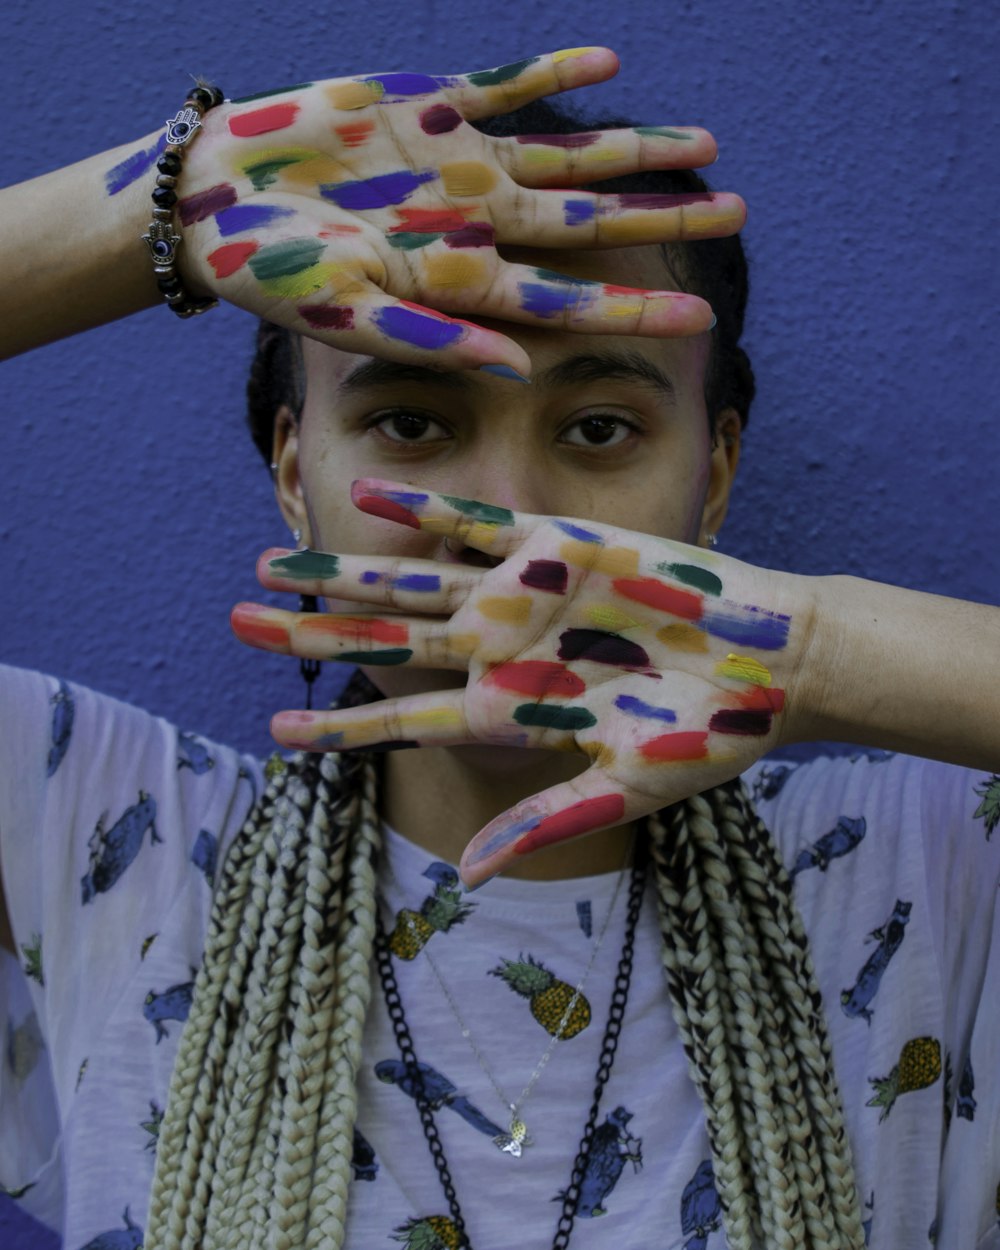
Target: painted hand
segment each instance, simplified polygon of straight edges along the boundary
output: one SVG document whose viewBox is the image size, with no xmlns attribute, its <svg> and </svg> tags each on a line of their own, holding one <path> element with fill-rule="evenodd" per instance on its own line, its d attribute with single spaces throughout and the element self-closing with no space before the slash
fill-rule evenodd
<svg viewBox="0 0 1000 1250">
<path fill-rule="evenodd" d="M 709 133 L 696 128 L 648 127 L 565 136 L 485 137 L 468 122 L 511 110 L 539 97 L 607 79 L 617 73 L 617 56 L 606 48 L 561 51 L 489 70 L 445 78 L 393 72 L 312 83 L 212 109 L 185 160 L 177 216 L 185 238 L 180 260 L 190 289 L 213 293 L 262 316 L 347 351 L 456 369 L 500 364 L 526 374 L 531 366 L 523 349 L 502 334 L 444 314 L 489 317 L 595 333 L 659 336 L 700 334 L 712 321 L 708 304 L 692 294 L 614 288 L 500 260 L 496 245 L 593 248 L 732 234 L 744 221 L 743 201 L 733 194 L 666 196 L 597 194 L 563 189 L 641 169 L 695 167 L 713 161 L 717 146 Z"/>
<path fill-rule="evenodd" d="M 355 482 L 351 494 L 358 509 L 502 558 L 495 568 L 421 560 L 271 551 L 262 557 L 257 571 L 264 586 L 392 608 L 387 615 L 302 615 L 251 604 L 238 605 L 231 620 L 238 638 L 251 645 L 304 657 L 467 671 L 466 686 L 341 712 L 282 712 L 272 720 L 272 733 L 286 746 L 321 752 L 403 742 L 421 746 L 483 743 L 581 752 L 591 763 L 577 778 L 533 796 L 502 814 L 472 840 L 463 858 L 462 879 L 473 885 L 501 870 L 516 857 L 560 840 L 628 822 L 736 775 L 788 735 L 794 678 L 811 631 L 812 606 L 799 578 L 756 568 L 699 548 L 584 521 L 519 514 L 487 504 L 369 479 Z"/>
</svg>

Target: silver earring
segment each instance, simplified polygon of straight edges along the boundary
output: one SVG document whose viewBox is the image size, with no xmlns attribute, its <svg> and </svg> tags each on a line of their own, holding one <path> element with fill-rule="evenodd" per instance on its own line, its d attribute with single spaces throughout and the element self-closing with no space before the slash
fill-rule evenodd
<svg viewBox="0 0 1000 1250">
<path fill-rule="evenodd" d="M 269 467 L 272 478 L 276 475 L 278 468 L 277 462 L 271 462 Z"/>
<path fill-rule="evenodd" d="M 705 536 L 706 545 L 711 549 L 717 548 L 718 542 L 717 536 L 713 532 L 706 531 Z"/>
<path fill-rule="evenodd" d="M 302 531 L 299 527 L 292 530 L 293 541 L 297 547 L 301 547 Z"/>
</svg>

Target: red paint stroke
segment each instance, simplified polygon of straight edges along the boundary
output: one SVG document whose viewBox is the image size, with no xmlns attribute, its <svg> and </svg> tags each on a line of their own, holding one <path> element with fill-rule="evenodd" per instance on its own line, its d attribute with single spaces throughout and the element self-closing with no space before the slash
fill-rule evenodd
<svg viewBox="0 0 1000 1250">
<path fill-rule="evenodd" d="M 567 149 L 576 149 L 590 146 L 601 138 L 600 132 L 576 132 L 567 134 L 520 134 L 516 136 L 516 141 L 520 144 L 534 144 Z"/>
<path fill-rule="evenodd" d="M 528 854 L 545 846 L 584 834 L 619 822 L 623 816 L 625 805 L 623 796 L 618 794 L 593 797 L 574 804 L 562 811 L 545 818 L 532 830 L 516 842 L 513 849 L 517 855 Z"/>
<path fill-rule="evenodd" d="M 783 689 L 777 688 L 768 688 L 757 685 L 746 691 L 735 694 L 736 701 L 744 708 L 748 710 L 778 713 L 783 711 L 785 700 L 785 693 Z"/>
<path fill-rule="evenodd" d="M 236 190 L 231 184 L 219 184 L 180 200 L 178 206 L 181 225 L 188 226 L 206 219 L 220 211 L 236 204 L 238 198 Z"/>
<path fill-rule="evenodd" d="M 564 594 L 568 584 L 568 568 L 564 562 L 541 559 L 530 560 L 519 576 L 519 580 L 524 586 L 557 594 Z"/>
<path fill-rule="evenodd" d="M 645 759 L 656 762 L 687 761 L 706 758 L 708 754 L 707 743 L 707 734 L 703 732 L 678 732 L 664 734 L 640 744 L 639 752 Z"/>
<path fill-rule="evenodd" d="M 463 121 L 462 116 L 453 108 L 444 104 L 436 104 L 419 113 L 420 126 L 428 135 L 437 135 L 450 132 L 457 128 Z"/>
<path fill-rule="evenodd" d="M 300 111 L 300 106 L 294 102 L 282 102 L 248 112 L 230 116 L 228 124 L 231 133 L 238 137 L 251 137 L 284 129 L 293 124 Z"/>
<path fill-rule="evenodd" d="M 586 689 L 586 683 L 563 664 L 546 661 L 523 661 L 500 664 L 491 671 L 485 680 L 503 689 L 530 696 L 542 698 L 549 696 L 568 698 L 582 694 Z"/>
<path fill-rule="evenodd" d="M 259 242 L 249 240 L 221 246 L 208 255 L 207 259 L 214 269 L 217 278 L 225 278 L 238 271 L 259 248 Z"/>
<path fill-rule="evenodd" d="M 296 308 L 300 316 L 312 327 L 316 329 L 349 330 L 354 328 L 354 309 L 348 306 L 326 305 L 300 305 Z"/>
<path fill-rule="evenodd" d="M 495 240 L 495 228 L 488 222 L 471 222 L 460 228 L 446 233 L 443 237 L 443 241 L 450 249 L 485 247 L 493 247 Z"/>
<path fill-rule="evenodd" d="M 407 643 L 409 639 L 409 629 L 407 625 L 375 618 L 353 617 L 338 617 L 317 615 L 299 623 L 298 632 L 304 635 L 325 637 L 348 638 L 362 642 L 395 643 Z"/>
<path fill-rule="evenodd" d="M 400 208 L 395 211 L 400 222 L 399 226 L 391 227 L 388 233 L 406 232 L 417 233 L 445 233 L 463 228 L 467 224 L 468 216 L 474 210 L 470 207 L 462 210 L 450 210 L 411 208 Z"/>
<path fill-rule="evenodd" d="M 355 506 L 364 513 L 406 525 L 417 530 L 421 529 L 420 521 L 416 515 L 408 509 L 393 501 L 377 496 L 363 494 L 354 499 Z"/>
<path fill-rule="evenodd" d="M 689 621 L 699 621 L 703 614 L 703 597 L 698 594 L 668 586 L 656 578 L 642 578 L 634 579 L 618 578 L 613 580 L 613 587 L 620 594 L 629 599 Z"/>
<path fill-rule="evenodd" d="M 732 709 L 719 709 L 709 720 L 709 730 L 719 733 L 742 736 L 763 736 L 770 732 L 773 715 L 771 711 Z"/>
<path fill-rule="evenodd" d="M 271 609 L 254 604 L 244 603 L 234 608 L 231 617 L 231 624 L 234 632 L 241 641 L 264 649 L 286 652 L 290 646 L 290 634 L 287 625 L 274 621 L 271 617 Z"/>
<path fill-rule="evenodd" d="M 375 130 L 375 123 L 369 119 L 364 121 L 353 122 L 334 127 L 335 132 L 347 147 L 354 148 L 364 145 Z"/>
<path fill-rule="evenodd" d="M 611 296 L 622 296 L 648 298 L 659 298 L 663 295 L 676 295 L 681 298 L 684 293 L 678 292 L 666 292 L 658 291 L 652 292 L 648 290 L 613 284 L 603 284 L 602 289 L 604 294 Z"/>
<path fill-rule="evenodd" d="M 329 224 L 317 232 L 318 237 L 327 238 L 350 235 L 356 235 L 362 232 L 359 226 L 344 224 Z"/>
<path fill-rule="evenodd" d="M 472 325 L 474 323 L 468 322 L 461 322 L 427 306 L 402 299 L 396 301 L 398 305 L 412 310 L 425 316 L 432 317 L 450 324 Z"/>
</svg>

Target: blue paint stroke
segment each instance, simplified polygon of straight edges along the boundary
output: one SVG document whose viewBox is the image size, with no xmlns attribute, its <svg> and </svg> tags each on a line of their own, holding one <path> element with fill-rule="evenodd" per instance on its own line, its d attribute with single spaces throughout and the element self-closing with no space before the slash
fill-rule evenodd
<svg viewBox="0 0 1000 1250">
<path fill-rule="evenodd" d="M 554 523 L 558 528 L 571 537 L 577 540 L 590 543 L 603 543 L 603 539 L 601 535 L 595 533 L 575 525 L 570 522 L 556 519 Z"/>
<path fill-rule="evenodd" d="M 439 575 L 419 574 L 409 574 L 397 577 L 392 580 L 393 587 L 403 590 L 407 590 L 419 592 L 434 592 L 440 590 L 440 579 Z"/>
<path fill-rule="evenodd" d="M 484 843 L 479 846 L 467 861 L 468 865 L 472 866 L 488 858 L 496 852 L 509 846 L 523 835 L 533 830 L 544 817 L 537 815 L 497 831 Z"/>
<path fill-rule="evenodd" d="M 421 492 L 388 489 L 379 487 L 373 492 L 383 498 L 415 511 L 419 509 L 429 501 L 429 494 Z"/>
<path fill-rule="evenodd" d="M 361 584 L 367 585 L 376 584 L 383 579 L 383 575 L 376 571 L 368 571 L 362 573 L 359 580 Z"/>
<path fill-rule="evenodd" d="M 564 203 L 564 221 L 567 226 L 573 226 L 585 223 L 593 219 L 596 211 L 596 205 L 591 201 L 570 201 Z"/>
<path fill-rule="evenodd" d="M 750 605 L 729 610 L 720 608 L 710 612 L 703 618 L 702 626 L 710 634 L 741 646 L 754 647 L 763 650 L 778 650 L 786 647 L 791 620 L 790 616 L 774 613 Z"/>
<path fill-rule="evenodd" d="M 543 319 L 552 318 L 567 312 L 578 313 L 583 311 L 593 302 L 594 296 L 592 291 L 579 289 L 577 285 L 571 287 L 564 284 L 519 283 L 520 305 L 523 310 Z"/>
<path fill-rule="evenodd" d="M 149 170 L 166 147 L 166 136 L 164 132 L 152 147 L 134 153 L 105 173 L 106 190 L 109 195 L 115 195 L 129 186 Z"/>
<path fill-rule="evenodd" d="M 677 719 L 675 712 L 669 709 L 649 704 L 640 698 L 622 694 L 615 699 L 615 706 L 628 714 L 643 718 L 659 720 L 674 724 Z"/>
<path fill-rule="evenodd" d="M 381 84 L 386 94 L 403 97 L 422 95 L 436 92 L 441 84 L 438 79 L 426 75 L 411 73 L 386 73 L 364 77 L 363 82 L 377 82 Z"/>
<path fill-rule="evenodd" d="M 389 306 L 378 309 L 372 317 L 373 321 L 383 333 L 390 337 L 424 350 L 438 350 L 448 346 L 465 336 L 468 330 L 460 324 L 420 314 L 402 306 Z"/>
<path fill-rule="evenodd" d="M 295 216 L 295 209 L 272 205 L 238 204 L 219 211 L 214 216 L 221 236 L 226 237 L 242 232 L 266 226 L 277 220 Z"/>
<path fill-rule="evenodd" d="M 413 171 L 401 170 L 367 179 L 320 185 L 319 189 L 322 196 L 346 210 L 357 211 L 387 207 L 405 202 L 422 184 L 439 178 L 436 170 Z"/>
</svg>

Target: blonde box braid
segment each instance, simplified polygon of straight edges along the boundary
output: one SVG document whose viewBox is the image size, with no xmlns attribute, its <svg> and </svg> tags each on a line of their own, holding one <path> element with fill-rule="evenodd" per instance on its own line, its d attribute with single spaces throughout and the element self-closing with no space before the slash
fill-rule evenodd
<svg viewBox="0 0 1000 1250">
<path fill-rule="evenodd" d="M 203 962 L 182 1039 L 160 1136 L 145 1244 L 148 1250 L 340 1250 L 344 1244 L 362 1035 L 369 1002 L 380 826 L 376 770 L 370 756 L 297 755 L 275 773 L 227 857 L 213 907 Z M 738 780 L 687 800 L 650 819 L 649 836 L 663 940 L 662 954 L 674 1012 L 693 1078 L 705 1105 L 715 1176 L 730 1250 L 860 1250 L 865 1240 L 832 1057 L 806 936 L 772 840 Z M 358 673 L 341 699 L 341 707 L 369 702 L 376 692 Z"/>
</svg>

